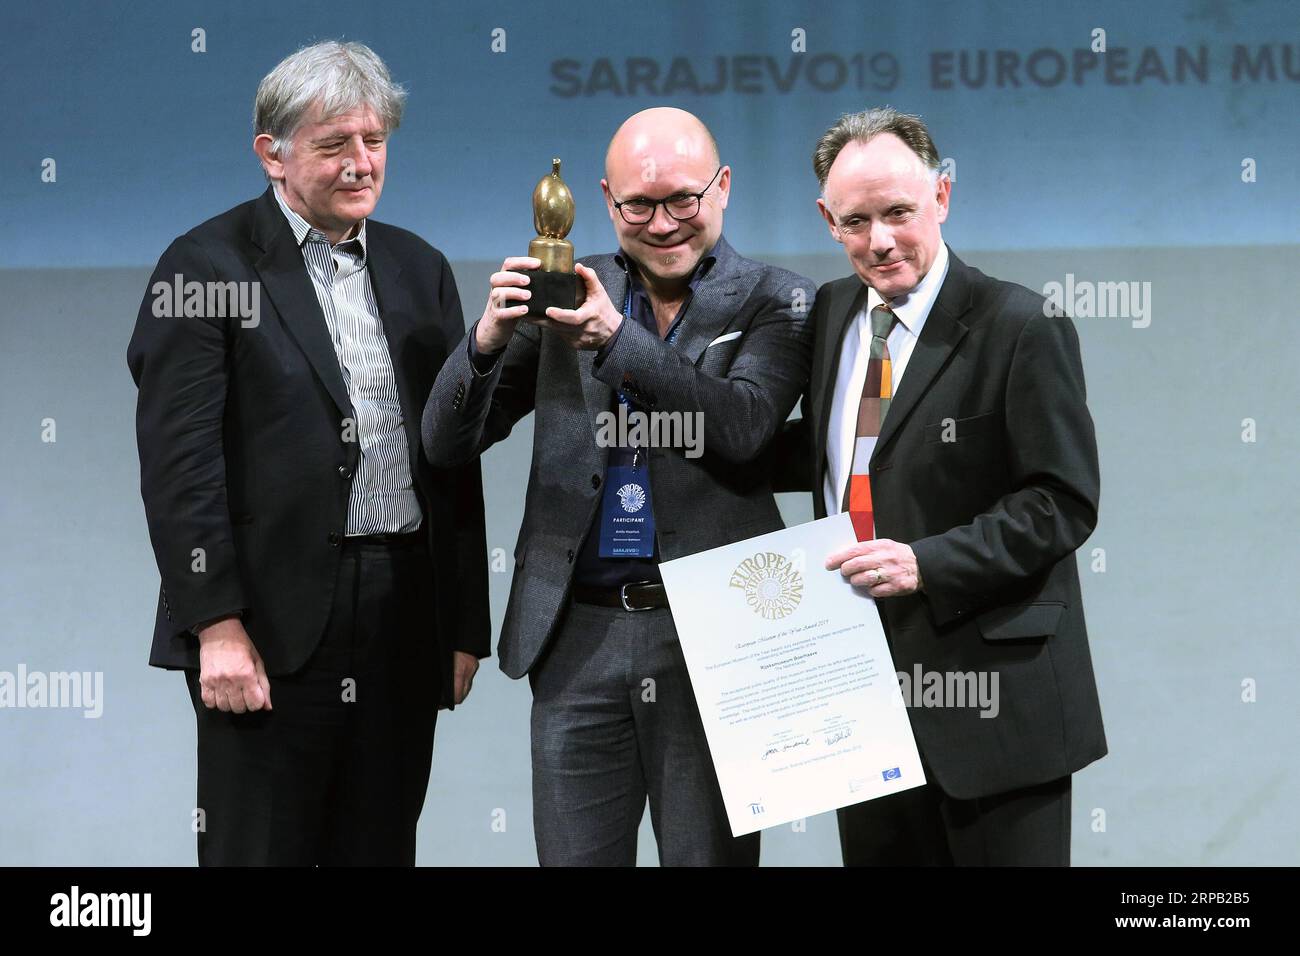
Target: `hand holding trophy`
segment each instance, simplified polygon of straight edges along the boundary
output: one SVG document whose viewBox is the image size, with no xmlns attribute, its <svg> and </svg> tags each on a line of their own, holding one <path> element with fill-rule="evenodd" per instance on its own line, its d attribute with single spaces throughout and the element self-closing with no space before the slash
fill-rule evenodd
<svg viewBox="0 0 1300 956">
<path fill-rule="evenodd" d="M 534 224 L 538 234 L 529 244 L 528 255 L 508 258 L 490 280 L 492 290 L 482 318 L 476 328 L 476 342 L 479 352 L 494 353 L 505 348 L 513 335 L 517 322 L 521 319 L 555 331 L 576 347 L 593 349 L 608 338 L 609 329 L 603 329 L 593 336 L 589 317 L 575 312 L 588 300 L 585 276 L 576 272 L 573 245 L 565 237 L 572 228 L 575 208 L 572 194 L 560 176 L 561 159 L 554 158 L 551 172 L 540 180 L 533 193 Z M 608 306 L 602 293 L 590 301 L 592 308 Z M 548 316 L 547 308 L 563 309 L 564 321 Z M 577 266 L 584 271 L 586 278 L 600 287 L 590 270 Z M 607 316 L 604 326 L 616 325 L 621 316 L 615 314 L 611 321 Z"/>
</svg>

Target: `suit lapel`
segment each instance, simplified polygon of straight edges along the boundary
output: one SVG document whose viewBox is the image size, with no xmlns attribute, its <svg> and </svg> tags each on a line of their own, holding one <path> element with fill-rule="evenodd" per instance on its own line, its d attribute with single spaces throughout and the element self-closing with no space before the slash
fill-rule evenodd
<svg viewBox="0 0 1300 956">
<path fill-rule="evenodd" d="M 698 362 L 710 343 L 719 336 L 737 315 L 742 295 L 757 283 L 759 276 L 757 269 L 748 273 L 739 271 L 741 259 L 721 236 L 714 249 L 715 262 L 697 284 L 688 307 L 675 348 L 693 364 Z"/>
<path fill-rule="evenodd" d="M 825 372 L 821 379 L 814 447 L 814 492 L 817 501 L 821 501 L 829 437 L 828 430 L 837 381 L 842 343 L 850 323 L 858 313 L 867 296 L 867 286 L 854 279 L 835 284 L 825 314 L 825 332 L 819 336 L 820 348 L 815 360 Z"/>
<path fill-rule="evenodd" d="M 259 201 L 255 215 L 252 242 L 264 251 L 255 265 L 263 287 L 287 329 L 297 342 L 343 416 L 352 416 L 353 412 L 343 380 L 335 350 L 313 286 L 291 228 L 271 191 L 272 185 Z"/>
<path fill-rule="evenodd" d="M 907 364 L 899 391 L 892 399 L 872 456 L 871 468 L 941 371 L 955 348 L 969 330 L 962 320 L 970 308 L 971 286 L 967 267 L 949 250 L 949 270 Z"/>
</svg>

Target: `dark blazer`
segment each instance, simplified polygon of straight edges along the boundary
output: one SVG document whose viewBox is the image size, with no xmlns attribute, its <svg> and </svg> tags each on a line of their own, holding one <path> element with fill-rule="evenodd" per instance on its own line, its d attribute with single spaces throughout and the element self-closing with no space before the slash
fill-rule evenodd
<svg viewBox="0 0 1300 956">
<path fill-rule="evenodd" d="M 564 608 L 579 551 L 599 505 L 609 449 L 596 445 L 597 415 L 611 410 L 613 391 L 626 377 L 647 410 L 703 414 L 703 455 L 692 460 L 679 449 L 650 449 L 649 458 L 660 560 L 669 560 L 782 528 L 783 524 L 773 494 L 767 450 L 807 383 L 812 341 L 807 315 L 812 306 L 813 284 L 801 276 L 739 256 L 720 238 L 712 268 L 698 281 L 675 348 L 634 322 L 626 322 L 599 366 L 592 351 L 578 351 L 557 336 L 522 321 L 491 375 L 476 376 L 469 361 L 468 336 L 456 347 L 435 381 L 423 421 L 424 448 L 432 461 L 445 466 L 467 461 L 508 435 L 516 421 L 535 411 L 534 444 L 523 519 L 515 552 L 515 571 L 499 646 L 502 671 L 515 678 L 525 675 L 541 655 Z M 581 260 L 594 270 L 613 303 L 623 302 L 629 278 L 612 254 Z M 716 342 L 733 331 L 741 335 Z"/>
<path fill-rule="evenodd" d="M 150 664 L 170 669 L 199 667 L 195 625 L 243 608 L 243 623 L 271 676 L 291 673 L 307 661 L 324 632 L 334 590 L 352 479 L 361 451 L 345 425 L 354 415 L 323 314 L 289 223 L 269 190 L 197 227 L 174 241 L 162 255 L 143 298 L 127 357 L 139 393 L 137 419 L 142 495 L 162 583 Z M 367 220 L 367 262 L 400 394 L 413 478 L 435 569 L 431 582 L 438 616 L 428 627 L 445 655 L 443 703 L 450 703 L 451 650 L 490 654 L 486 551 L 480 471 L 477 462 L 436 470 L 420 455 L 419 417 L 437 370 L 465 331 L 452 271 L 443 255 L 410 231 Z M 238 317 L 158 318 L 153 311 L 155 281 L 170 284 L 177 273 L 186 280 L 260 283 L 260 324 L 246 328 Z M 204 549 L 205 570 L 193 571 L 195 548 Z"/>
<path fill-rule="evenodd" d="M 889 408 L 869 466 L 877 536 L 909 544 L 915 552 L 925 591 L 877 602 L 898 672 L 998 672 L 999 714 L 981 718 L 978 707 L 908 707 L 914 734 L 942 790 L 959 799 L 975 798 L 1062 777 L 1105 755 L 1107 749 L 1087 640 L 1075 551 L 1089 538 L 1098 517 L 1099 467 L 1076 330 L 1068 318 L 1044 316 L 1043 297 L 1017 285 L 988 277 L 950 254 L 949 270 Z M 830 411 L 844 333 L 867 293 L 857 276 L 826 283 L 818 292 L 814 314 L 816 341 L 812 379 L 800 422 L 781 439 L 785 465 L 801 461 L 811 467 L 778 482 L 781 488 L 811 486 L 817 518 L 826 514 L 822 491 Z"/>
</svg>

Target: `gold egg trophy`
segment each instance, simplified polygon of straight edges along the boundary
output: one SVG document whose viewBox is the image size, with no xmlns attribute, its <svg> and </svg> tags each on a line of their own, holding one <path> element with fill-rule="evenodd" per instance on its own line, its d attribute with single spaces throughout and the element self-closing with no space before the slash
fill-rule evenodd
<svg viewBox="0 0 1300 956">
<path fill-rule="evenodd" d="M 566 238 L 574 223 L 575 205 L 571 192 L 560 176 L 561 159 L 553 158 L 551 172 L 539 181 L 533 193 L 533 217 L 537 236 L 529 244 L 528 255 L 541 260 L 541 268 L 530 273 L 529 318 L 546 318 L 545 311 L 548 306 L 574 310 L 585 297 L 584 285 L 574 270 L 574 247 Z"/>
</svg>

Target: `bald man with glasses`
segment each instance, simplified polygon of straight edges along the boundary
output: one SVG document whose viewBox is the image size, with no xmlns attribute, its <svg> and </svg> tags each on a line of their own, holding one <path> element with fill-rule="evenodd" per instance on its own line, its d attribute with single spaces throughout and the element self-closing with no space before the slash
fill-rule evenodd
<svg viewBox="0 0 1300 956">
<path fill-rule="evenodd" d="M 659 563 L 782 528 L 766 465 L 768 448 L 810 376 L 812 284 L 809 279 L 739 256 L 721 235 L 732 179 L 707 128 L 689 112 L 660 108 L 638 113 L 623 124 L 610 142 L 602 188 L 620 250 L 583 259 L 576 267 L 587 294 L 582 306 L 529 317 L 530 273 L 542 264 L 533 257 L 510 258 L 494 276 L 484 314 L 441 368 L 423 418 L 425 451 L 436 466 L 460 466 L 507 436 L 520 418 L 535 413 L 533 453 L 511 593 L 499 645 L 500 666 L 512 678 L 528 676 L 533 694 L 531 726 L 535 834 L 542 865 L 632 865 L 647 799 L 663 865 L 756 865 L 759 854 L 758 834 L 733 839 L 658 568 Z M 631 411 L 693 417 L 702 424 L 701 444 L 690 448 L 603 441 L 601 423 L 622 404 Z"/>
</svg>

